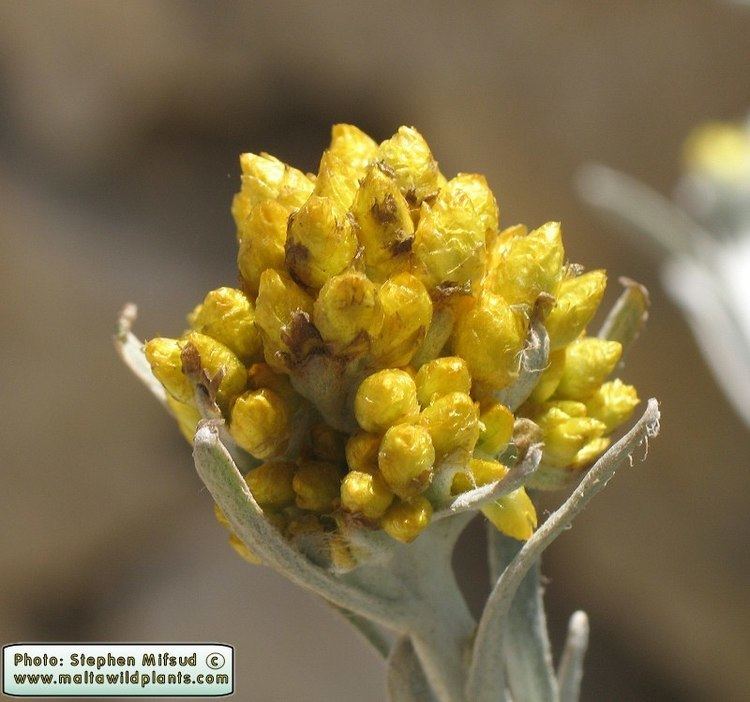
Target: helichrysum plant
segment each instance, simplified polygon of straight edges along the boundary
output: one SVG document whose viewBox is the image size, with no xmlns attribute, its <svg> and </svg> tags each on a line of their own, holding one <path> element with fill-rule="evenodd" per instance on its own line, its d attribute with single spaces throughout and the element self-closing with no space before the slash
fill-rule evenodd
<svg viewBox="0 0 750 702">
<path fill-rule="evenodd" d="M 196 468 L 215 500 L 216 516 L 229 532 L 229 543 L 248 562 L 267 564 L 337 607 L 388 660 L 388 691 L 391 700 L 577 700 L 587 633 L 586 615 L 576 613 L 557 673 L 553 669 L 539 587 L 539 555 L 642 442 L 658 432 L 658 406 L 651 400 L 642 418 L 615 444 L 612 437 L 640 403 L 636 389 L 618 377 L 623 349 L 635 338 L 646 315 L 647 297 L 642 287 L 630 282 L 598 333 L 588 330 L 605 291 L 606 273 L 567 262 L 560 223 L 501 228 L 499 206 L 483 175 L 461 173 L 450 179 L 443 175 L 422 135 L 406 126 L 380 145 L 353 125 L 335 125 L 316 174 L 301 172 L 266 153 L 241 155 L 241 185 L 231 207 L 237 230 L 239 285 L 209 291 L 187 316 L 187 330 L 177 338 L 154 337 L 142 344 L 129 332 L 135 309 L 125 308 L 116 339 L 122 356 L 168 410 L 193 448 Z M 483 514 L 489 528 L 489 559 L 494 585 L 479 623 L 472 617 L 460 593 L 450 562 L 456 539 L 476 511 Z M 532 491 L 568 490 L 562 505 L 540 525 Z"/>
<path fill-rule="evenodd" d="M 666 290 L 683 312 L 711 370 L 740 417 L 750 426 L 750 314 L 747 302 L 750 292 L 750 121 L 743 123 L 711 122 L 696 128 L 685 142 L 683 174 L 677 185 L 674 203 L 634 179 L 604 166 L 590 165 L 582 171 L 579 186 L 584 199 L 637 236 L 637 245 L 653 254 L 662 265 L 662 281 Z"/>
</svg>

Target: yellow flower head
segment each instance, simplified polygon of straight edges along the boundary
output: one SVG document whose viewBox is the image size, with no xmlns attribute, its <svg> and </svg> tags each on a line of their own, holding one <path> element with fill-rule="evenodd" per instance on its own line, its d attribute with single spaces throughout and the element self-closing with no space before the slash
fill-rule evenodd
<svg viewBox="0 0 750 702">
<path fill-rule="evenodd" d="M 212 289 L 188 317 L 190 330 L 180 338 L 153 338 L 143 350 L 183 435 L 191 441 L 204 412 L 204 389 L 223 418 L 231 452 L 247 459 L 247 485 L 267 518 L 296 546 L 312 540 L 326 551 L 328 565 L 337 572 L 354 568 L 363 553 L 361 535 L 377 529 L 406 544 L 428 527 L 434 513 L 443 519 L 450 505 L 475 498 L 464 493 L 502 480 L 517 461 L 541 454 L 541 466 L 526 485 L 553 489 L 600 457 L 639 401 L 634 387 L 610 378 L 622 355 L 620 342 L 585 335 L 606 290 L 606 273 L 600 269 L 587 272 L 566 260 L 561 225 L 553 220 L 536 228 L 516 224 L 500 231 L 500 207 L 485 177 L 471 172 L 445 178 L 422 134 L 407 126 L 379 144 L 353 125 L 337 124 L 315 174 L 307 174 L 267 154 L 241 154 L 241 185 L 232 205 L 238 240 L 239 286 Z M 524 487 L 480 505 L 489 522 L 513 538 L 527 539 L 536 527 L 538 515 Z M 713 163 L 698 139 L 693 146 L 696 163 Z M 232 544 L 247 560 L 257 560 L 233 534 Z M 724 134 L 713 140 L 719 152 L 737 136 Z"/>
</svg>

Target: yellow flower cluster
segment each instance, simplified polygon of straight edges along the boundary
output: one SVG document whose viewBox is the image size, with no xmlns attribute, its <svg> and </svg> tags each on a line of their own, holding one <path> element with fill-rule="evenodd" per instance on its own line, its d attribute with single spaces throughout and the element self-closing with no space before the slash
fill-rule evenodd
<svg viewBox="0 0 750 702">
<path fill-rule="evenodd" d="M 167 390 L 170 408 L 188 440 L 200 418 L 194 400 L 193 380 L 183 371 L 186 349 L 196 356 L 236 444 L 259 462 L 245 477 L 258 504 L 291 540 L 324 535 L 333 562 L 352 560 L 344 535 L 351 529 L 381 529 L 395 539 L 408 543 L 427 527 L 439 502 L 435 487 L 446 470 L 449 497 L 501 479 L 518 453 L 513 430 L 521 416 L 538 424 L 544 443 L 543 462 L 534 485 L 549 488 L 590 463 L 608 446 L 608 435 L 627 419 L 638 401 L 634 388 L 608 379 L 620 359 L 620 344 L 584 335 L 602 297 L 607 280 L 603 271 L 584 272 L 566 264 L 560 224 L 552 221 L 530 232 L 523 225 L 500 230 L 498 205 L 483 176 L 463 173 L 449 180 L 441 173 L 427 143 L 414 128 L 405 127 L 379 145 L 353 125 L 336 125 L 316 175 L 306 174 L 265 153 L 241 155 L 242 184 L 231 208 L 237 227 L 241 289 L 223 288 L 210 292 L 188 317 L 190 329 L 179 339 L 155 338 L 144 350 L 155 375 Z M 532 320 L 542 318 L 550 341 L 550 359 L 532 393 L 515 415 L 501 400 L 501 392 L 518 380 Z M 522 487 L 482 508 L 488 519 L 507 535 L 526 540 L 536 527 L 536 509 Z M 254 558 L 234 540 L 235 547 L 248 558 Z"/>
</svg>

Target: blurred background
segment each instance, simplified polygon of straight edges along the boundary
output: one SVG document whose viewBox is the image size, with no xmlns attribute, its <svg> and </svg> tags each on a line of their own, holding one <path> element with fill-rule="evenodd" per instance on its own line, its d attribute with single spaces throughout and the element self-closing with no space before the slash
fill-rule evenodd
<svg viewBox="0 0 750 702">
<path fill-rule="evenodd" d="M 2 333 L 0 453 L 0 641 L 222 641 L 236 645 L 237 698 L 264 701 L 382 700 L 382 662 L 322 603 L 265 568 L 248 566 L 229 549 L 178 429 L 116 358 L 110 339 L 118 309 L 129 300 L 141 308 L 135 332 L 144 337 L 181 332 L 184 316 L 208 289 L 235 282 L 235 239 L 228 206 L 239 182 L 238 153 L 265 150 L 305 170 L 315 169 L 333 122 L 353 122 L 381 141 L 404 123 L 424 133 L 445 173 L 485 172 L 500 204 L 503 224 L 562 219 L 569 259 L 610 271 L 609 303 L 618 295 L 616 276 L 629 275 L 651 288 L 653 305 L 646 333 L 629 353 L 624 379 L 663 402 L 662 436 L 650 445 L 649 462 L 621 473 L 546 556 L 547 599 L 558 652 L 569 613 L 583 607 L 592 619 L 592 640 L 583 687 L 585 700 L 746 700 L 750 653 L 748 475 L 750 436 L 715 385 L 679 312 L 660 289 L 657 265 L 619 232 L 600 224 L 573 191 L 574 172 L 587 160 L 606 162 L 668 194 L 679 175 L 681 144 L 693 126 L 710 119 L 740 119 L 750 105 L 750 8 L 714 0 L 599 2 L 359 3 L 111 2 L 3 1 L 0 10 L 0 322 Z M 471 604 L 478 608 L 487 591 L 483 531 L 476 523 L 462 539 L 457 561 Z"/>
</svg>

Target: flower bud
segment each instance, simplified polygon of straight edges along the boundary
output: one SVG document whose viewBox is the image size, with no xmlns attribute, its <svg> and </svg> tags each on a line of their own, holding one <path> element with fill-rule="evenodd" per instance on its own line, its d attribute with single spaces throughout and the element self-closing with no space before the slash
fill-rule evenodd
<svg viewBox="0 0 750 702">
<path fill-rule="evenodd" d="M 345 452 L 347 465 L 351 471 L 373 473 L 377 471 L 378 467 L 378 456 L 381 440 L 381 436 L 364 432 L 358 432 L 350 437 L 346 444 Z"/>
<path fill-rule="evenodd" d="M 394 499 L 393 493 L 379 473 L 374 473 L 354 471 L 350 471 L 344 478 L 341 484 L 341 504 L 347 510 L 356 514 L 362 514 L 365 518 L 373 520 L 379 519 L 386 511 Z"/>
<path fill-rule="evenodd" d="M 535 507 L 524 488 L 520 488 L 481 508 L 482 511 L 489 521 L 500 531 L 506 535 L 519 540 L 527 540 L 532 536 L 537 524 L 537 516 Z"/>
<path fill-rule="evenodd" d="M 461 392 L 469 395 L 471 387 L 471 380 L 468 369 L 464 361 L 459 357 L 441 357 L 422 365 L 416 375 L 417 396 L 421 406 L 426 407 L 436 399 L 452 392 Z"/>
<path fill-rule="evenodd" d="M 533 304 L 541 293 L 554 294 L 562 275 L 562 267 L 564 256 L 560 223 L 550 222 L 524 236 L 517 236 L 508 241 L 503 254 L 497 261 L 497 266 L 489 283 L 491 291 L 502 296 L 508 304 Z"/>
<path fill-rule="evenodd" d="M 415 232 L 413 251 L 424 283 L 429 290 L 470 292 L 476 282 L 480 280 L 484 271 L 485 245 L 485 228 L 476 213 L 470 199 L 464 192 L 447 190 L 441 191 L 432 207 L 424 203 L 421 208 L 419 222 Z"/>
<path fill-rule="evenodd" d="M 470 199 L 485 235 L 485 242 L 489 245 L 498 234 L 499 222 L 499 210 L 497 202 L 484 176 L 479 174 L 460 173 L 446 183 L 446 189 L 453 194 L 458 193 L 463 193 Z"/>
<path fill-rule="evenodd" d="M 261 274 L 268 269 L 283 271 L 285 264 L 285 247 L 289 209 L 273 200 L 266 200 L 256 205 L 251 209 L 240 230 L 240 241 L 237 260 L 240 273 L 247 288 L 253 295 L 257 295 Z"/>
<path fill-rule="evenodd" d="M 480 435 L 477 443 L 476 450 L 489 456 L 499 455 L 509 443 L 512 437 L 515 418 L 509 408 L 500 403 L 488 403 L 480 412 Z"/>
<path fill-rule="evenodd" d="M 619 379 L 602 384 L 586 402 L 587 414 L 605 424 L 607 434 L 610 433 L 629 419 L 634 409 L 640 402 L 635 387 L 622 383 Z"/>
<path fill-rule="evenodd" d="M 374 373 L 363 380 L 356 393 L 354 407 L 356 419 L 360 426 L 368 432 L 383 433 L 391 426 L 416 417 L 419 412 L 415 384 L 409 374 L 402 370 L 387 369 Z"/>
<path fill-rule="evenodd" d="M 246 474 L 245 479 L 255 500 L 262 509 L 278 509 L 294 504 L 295 495 L 292 485 L 297 466 L 294 462 L 277 460 L 266 462 Z"/>
<path fill-rule="evenodd" d="M 419 348 L 431 323 L 432 317 L 432 303 L 426 289 L 419 279 L 408 273 L 402 273 L 388 279 L 378 290 L 371 346 L 371 353 L 380 367 L 397 367 L 406 366 Z"/>
<path fill-rule="evenodd" d="M 285 249 L 285 260 L 287 268 L 295 279 L 313 288 L 319 288 L 331 277 L 340 273 L 350 265 L 357 251 L 358 243 L 351 221 L 344 210 L 340 209 L 330 198 L 312 195 L 303 206 L 291 215 L 289 219 Z"/>
<path fill-rule="evenodd" d="M 603 454 L 610 445 L 611 441 L 608 437 L 602 437 L 593 439 L 586 444 L 579 450 L 569 468 L 576 470 L 580 470 L 588 466 L 596 460 L 599 456 Z"/>
<path fill-rule="evenodd" d="M 359 240 L 363 248 L 363 255 L 368 277 L 379 283 L 393 273 L 402 271 L 407 267 L 414 237 L 414 226 L 407 203 L 390 172 L 383 169 L 382 164 L 375 163 L 368 170 L 357 192 L 351 207 L 351 212 L 357 223 Z"/>
<path fill-rule="evenodd" d="M 412 542 L 429 524 L 432 518 L 433 508 L 429 501 L 420 495 L 408 501 L 397 501 L 387 510 L 381 520 L 381 525 L 384 531 L 394 539 L 404 543 Z"/>
<path fill-rule="evenodd" d="M 296 494 L 296 504 L 301 509 L 322 513 L 333 511 L 340 498 L 340 491 L 341 477 L 337 466 L 331 463 L 320 461 L 300 460 L 298 469 L 294 476 L 293 487 Z"/>
<path fill-rule="evenodd" d="M 556 391 L 556 397 L 568 399 L 584 400 L 592 395 L 614 369 L 622 355 L 622 346 L 619 342 L 600 339 L 593 337 L 586 337 L 575 341 L 566 347 L 564 368 L 561 379 Z"/>
<path fill-rule="evenodd" d="M 468 455 L 472 454 L 480 432 L 478 412 L 476 405 L 468 394 L 460 392 L 453 392 L 439 398 L 422 411 L 418 422 L 428 430 L 433 444 L 438 462 L 455 451 L 460 450 Z"/>
<path fill-rule="evenodd" d="M 261 274 L 258 296 L 256 302 L 256 323 L 260 328 L 264 336 L 264 352 L 267 363 L 275 370 L 284 371 L 283 355 L 290 353 L 290 348 L 284 340 L 284 329 L 291 324 L 296 314 L 302 312 L 308 315 L 312 313 L 313 301 L 288 275 L 272 270 L 266 270 Z"/>
<path fill-rule="evenodd" d="M 556 302 L 544 322 L 550 341 L 551 349 L 558 349 L 570 343 L 581 335 L 593 317 L 602 299 L 606 286 L 606 273 L 602 270 L 595 270 L 576 277 L 564 279 L 558 287 Z"/>
<path fill-rule="evenodd" d="M 567 411 L 554 404 L 543 407 L 542 412 L 534 418 L 543 433 L 544 445 L 542 463 L 549 468 L 564 468 L 568 466 L 575 460 L 578 453 L 590 440 L 599 438 L 605 433 L 605 424 L 595 419 L 584 416 L 574 416 L 578 413 L 575 407 L 575 403 L 566 407 Z M 583 411 L 585 415 L 585 405 Z"/>
<path fill-rule="evenodd" d="M 192 384 L 182 371 L 182 362 L 181 358 L 182 348 L 181 342 L 175 339 L 157 337 L 150 340 L 144 345 L 144 352 L 154 375 L 163 386 L 169 395 L 179 402 L 188 404 L 194 401 L 194 389 Z"/>
<path fill-rule="evenodd" d="M 475 458 L 471 458 L 466 469 L 455 474 L 452 482 L 451 491 L 454 495 L 468 491 L 480 486 L 498 481 L 505 477 L 508 472 L 508 468 L 497 461 Z"/>
<path fill-rule="evenodd" d="M 332 127 L 332 137 L 329 151 L 337 156 L 343 161 L 363 174 L 370 162 L 376 158 L 378 153 L 377 143 L 361 130 L 355 126 L 346 124 L 337 124 Z"/>
<path fill-rule="evenodd" d="M 191 344 L 197 351 L 200 358 L 201 367 L 210 379 L 221 373 L 222 377 L 216 393 L 216 402 L 225 414 L 232 400 L 245 389 L 247 381 L 247 374 L 245 368 L 234 353 L 224 345 L 213 338 L 197 332 L 190 332 L 180 340 L 180 346 L 184 349 L 187 344 Z"/>
<path fill-rule="evenodd" d="M 180 431 L 187 441 L 192 445 L 198 422 L 202 419 L 200 413 L 193 403 L 184 403 L 167 394 L 166 400 L 169 408 L 176 420 Z"/>
<path fill-rule="evenodd" d="M 336 154 L 327 150 L 322 156 L 313 193 L 314 195 L 329 198 L 343 213 L 350 209 L 359 185 L 360 172 L 355 168 L 339 158 Z"/>
<path fill-rule="evenodd" d="M 310 433 L 311 451 L 316 458 L 338 464 L 345 462 L 345 435 L 337 431 L 328 425 L 322 422 L 318 422 L 310 427 Z"/>
<path fill-rule="evenodd" d="M 518 374 L 521 353 L 525 341 L 526 331 L 526 322 L 522 315 L 512 309 L 506 301 L 498 295 L 484 292 L 473 307 L 459 316 L 454 330 L 453 343 L 453 352 L 465 359 L 473 379 L 478 380 L 495 389 L 507 386 Z"/>
<path fill-rule="evenodd" d="M 298 208 L 307 200 L 313 189 L 313 183 L 304 173 L 267 154 L 244 153 L 239 157 L 242 172 L 240 192 L 235 196 L 232 206 L 232 212 L 238 227 L 256 204 L 265 200 L 275 200 L 287 208 Z"/>
<path fill-rule="evenodd" d="M 322 287 L 313 307 L 313 320 L 324 341 L 330 345 L 335 353 L 344 351 L 356 341 L 365 349 L 368 342 L 367 331 L 372 325 L 375 313 L 376 293 L 374 284 L 362 273 L 346 272 L 329 279 Z"/>
<path fill-rule="evenodd" d="M 390 488 L 402 499 L 413 497 L 426 489 L 431 481 L 433 465 L 435 461 L 435 452 L 429 432 L 422 426 L 410 424 L 399 424 L 388 429 L 383 437 L 378 456 L 378 466 L 383 477 Z"/>
<path fill-rule="evenodd" d="M 207 294 L 203 302 L 192 314 L 189 321 L 193 329 L 219 341 L 236 354 L 243 363 L 249 363 L 261 357 L 262 345 L 260 334 L 254 323 L 254 307 L 242 291 L 227 287 L 222 287 Z"/>
<path fill-rule="evenodd" d="M 491 291 L 499 268 L 503 263 L 511 242 L 528 235 L 528 228 L 522 224 L 517 224 L 506 228 L 499 232 L 492 242 L 487 244 L 487 261 L 485 273 L 485 278 L 482 283 L 482 288 Z"/>
<path fill-rule="evenodd" d="M 265 459 L 280 455 L 287 447 L 291 431 L 289 410 L 281 397 L 270 389 L 249 390 L 239 397 L 232 408 L 229 431 L 238 445 L 256 458 Z"/>
<path fill-rule="evenodd" d="M 440 189 L 438 164 L 434 159 L 427 143 L 419 132 L 412 127 L 402 126 L 391 138 L 380 144 L 378 158 L 393 170 L 397 184 L 402 193 L 411 205 L 419 205 L 424 199 L 434 195 Z"/>
<path fill-rule="evenodd" d="M 540 376 L 538 381 L 530 397 L 532 403 L 540 404 L 547 401 L 555 392 L 560 382 L 565 364 L 565 349 L 561 348 L 550 352 L 547 366 Z"/>
</svg>

